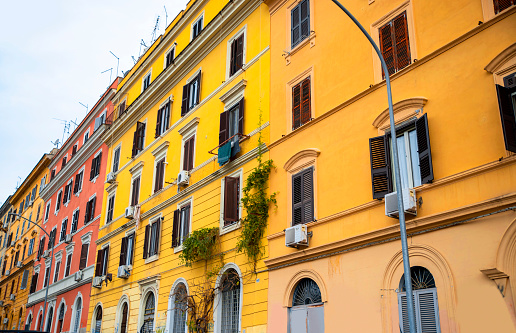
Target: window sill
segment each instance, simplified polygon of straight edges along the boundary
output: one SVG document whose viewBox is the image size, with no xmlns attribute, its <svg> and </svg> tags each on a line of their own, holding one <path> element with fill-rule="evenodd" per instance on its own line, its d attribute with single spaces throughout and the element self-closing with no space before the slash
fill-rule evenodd
<svg viewBox="0 0 516 333">
<path fill-rule="evenodd" d="M 92 179 L 90 179 L 90 182 L 95 183 L 96 183 L 97 178 L 98 180 L 99 175 L 96 176 Z"/>
<path fill-rule="evenodd" d="M 82 188 L 77 192 L 73 194 L 77 197 L 79 197 L 80 193 L 82 192 Z"/>
<path fill-rule="evenodd" d="M 226 226 L 221 228 L 219 235 L 221 236 L 228 233 L 238 229 L 242 226 L 241 225 L 240 221 L 238 221 Z"/>
<path fill-rule="evenodd" d="M 159 255 L 157 254 L 155 255 L 154 255 L 145 259 L 145 264 L 147 264 L 158 260 L 159 259 Z"/>
<path fill-rule="evenodd" d="M 174 254 L 181 252 L 183 250 L 183 246 L 182 244 L 174 248 Z"/>
<path fill-rule="evenodd" d="M 299 50 L 304 48 L 306 45 L 310 44 L 310 48 L 314 47 L 315 45 L 315 39 L 316 35 L 314 31 L 309 36 L 302 41 L 293 48 L 292 47 L 291 51 L 286 53 L 285 59 L 286 61 L 286 65 L 289 65 L 291 61 L 291 56 L 298 52 Z"/>
</svg>

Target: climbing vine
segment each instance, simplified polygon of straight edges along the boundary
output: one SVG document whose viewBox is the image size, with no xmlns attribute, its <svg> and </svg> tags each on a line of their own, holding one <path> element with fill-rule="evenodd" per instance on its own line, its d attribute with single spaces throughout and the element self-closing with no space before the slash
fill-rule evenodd
<svg viewBox="0 0 516 333">
<path fill-rule="evenodd" d="M 199 260 L 204 260 L 206 261 L 212 257 L 215 252 L 216 246 L 218 243 L 219 227 L 214 227 L 212 228 L 203 228 L 193 231 L 184 241 L 182 245 L 182 251 L 179 257 L 181 262 L 187 267 L 191 267 L 193 263 Z"/>
</svg>

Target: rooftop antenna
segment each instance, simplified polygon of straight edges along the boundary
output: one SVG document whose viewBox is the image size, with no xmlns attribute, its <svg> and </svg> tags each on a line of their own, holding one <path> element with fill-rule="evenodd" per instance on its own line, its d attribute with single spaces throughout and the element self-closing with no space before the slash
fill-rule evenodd
<svg viewBox="0 0 516 333">
<path fill-rule="evenodd" d="M 135 65 L 137 62 L 137 61 L 134 56 L 131 56 L 134 63 Z"/>
<path fill-rule="evenodd" d="M 79 102 L 79 104 L 80 104 L 84 107 L 86 108 L 86 114 L 88 111 L 88 104 L 84 105 L 83 103 Z"/>
<path fill-rule="evenodd" d="M 60 145 L 59 139 L 56 139 L 54 142 L 50 141 L 55 147 L 57 150 L 59 147 L 59 143 Z"/>
<path fill-rule="evenodd" d="M 21 180 L 21 178 L 22 177 L 18 176 L 18 180 L 15 191 L 19 188 Z"/>
<path fill-rule="evenodd" d="M 159 22 L 160 16 L 158 16 L 156 22 L 155 27 L 154 27 L 151 39 L 151 45 L 156 39 L 156 33 L 158 29 L 159 31 Z"/>
<path fill-rule="evenodd" d="M 166 19 L 165 24 L 165 29 L 166 29 L 168 22 L 168 14 L 166 8 L 166 6 L 164 6 L 164 8 L 166 17 L 165 21 Z"/>
<path fill-rule="evenodd" d="M 102 72 L 101 73 L 101 74 L 106 73 L 108 71 L 110 71 L 110 75 L 109 84 L 111 84 L 112 71 L 113 69 L 114 68 L 110 68 Z"/>
<path fill-rule="evenodd" d="M 76 120 L 70 120 L 70 123 L 74 124 L 75 128 L 74 126 L 74 132 L 75 130 L 78 126 L 77 122 L 77 118 L 74 119 Z"/>
<path fill-rule="evenodd" d="M 119 63 L 119 59 L 112 51 L 108 51 L 116 58 L 117 58 L 117 66 L 116 77 L 118 77 Z"/>
<path fill-rule="evenodd" d="M 140 44 L 139 59 L 141 56 L 141 47 L 144 46 L 145 50 L 147 49 L 147 45 L 145 43 L 143 39 L 142 38 Z"/>
<path fill-rule="evenodd" d="M 68 121 L 56 118 L 51 118 L 60 121 L 64 126 L 63 134 L 62 138 L 62 142 L 66 141 L 65 140 L 65 135 L 67 140 L 68 136 L 69 138 L 69 134 L 70 122 Z"/>
</svg>

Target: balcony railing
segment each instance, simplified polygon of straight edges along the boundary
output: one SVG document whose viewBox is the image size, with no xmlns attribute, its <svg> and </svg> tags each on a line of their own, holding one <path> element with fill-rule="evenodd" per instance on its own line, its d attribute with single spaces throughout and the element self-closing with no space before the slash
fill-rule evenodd
<svg viewBox="0 0 516 333">
<path fill-rule="evenodd" d="M 234 137 L 238 136 L 239 138 L 239 142 L 241 142 L 245 140 L 250 138 L 250 136 L 237 133 L 226 140 L 214 148 L 209 151 L 208 153 L 216 155 L 219 153 L 213 151 L 221 147 L 232 140 Z"/>
</svg>

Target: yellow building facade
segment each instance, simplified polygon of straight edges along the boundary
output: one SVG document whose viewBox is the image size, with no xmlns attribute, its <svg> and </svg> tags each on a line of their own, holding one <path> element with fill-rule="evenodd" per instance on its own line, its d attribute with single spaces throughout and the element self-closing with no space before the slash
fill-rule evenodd
<svg viewBox="0 0 516 333">
<path fill-rule="evenodd" d="M 40 190 L 48 183 L 48 167 L 53 155 L 53 153 L 43 155 L 26 179 L 22 182 L 10 199 L 11 208 L 9 212 L 17 215 L 10 215 L 4 227 L 7 231 L 1 243 L 3 253 L 0 286 L 0 301 L 2 305 L 1 314 L 1 328 L 10 330 L 23 329 L 33 321 L 33 316 L 26 317 L 26 306 L 31 288 L 34 264 L 37 252 L 39 229 L 34 224 L 41 224 L 44 212 L 44 203 L 39 194 Z M 29 224 L 28 220 L 34 222 Z"/>
<path fill-rule="evenodd" d="M 255 266 L 236 246 L 242 227 L 240 221 L 245 214 L 240 201 L 247 176 L 258 165 L 259 139 L 267 145 L 269 134 L 269 10 L 261 1 L 206 1 L 191 1 L 139 60 L 122 81 L 114 98 L 115 112 L 106 119 L 111 126 L 104 136 L 109 149 L 107 178 L 97 245 L 97 263 L 89 307 L 88 332 L 186 332 L 192 318 L 189 311 L 183 312 L 181 295 L 188 295 L 188 307 L 194 299 L 199 318 L 211 332 L 266 332 L 268 275 L 262 262 L 268 255 L 265 237 L 261 241 L 261 255 Z M 215 229 L 216 249 L 208 260 L 195 260 L 190 267 L 180 260 L 188 234 Z M 269 158 L 265 148 L 261 153 L 263 162 Z M 206 312 L 201 311 L 202 304 L 210 304 Z M 202 297 L 204 290 L 212 290 L 207 297 Z"/>
<path fill-rule="evenodd" d="M 392 151 L 386 87 L 379 61 L 372 47 L 357 27 L 331 0 L 269 0 L 271 35 L 270 156 L 278 168 L 271 176 L 270 190 L 277 193 L 278 210 L 271 213 L 268 238 L 269 256 L 265 261 L 269 274 L 268 299 L 268 332 L 408 332 L 399 224 L 395 196 L 393 201 Z M 498 1 L 464 0 L 438 3 L 412 0 L 384 1 L 341 1 L 359 20 L 381 49 L 390 71 L 404 197 L 406 201 L 408 242 L 416 307 L 417 332 L 515 332 L 516 230 L 516 122 L 515 118 L 516 6 L 503 7 Z M 300 237 L 291 233 L 299 227 Z"/>
</svg>

